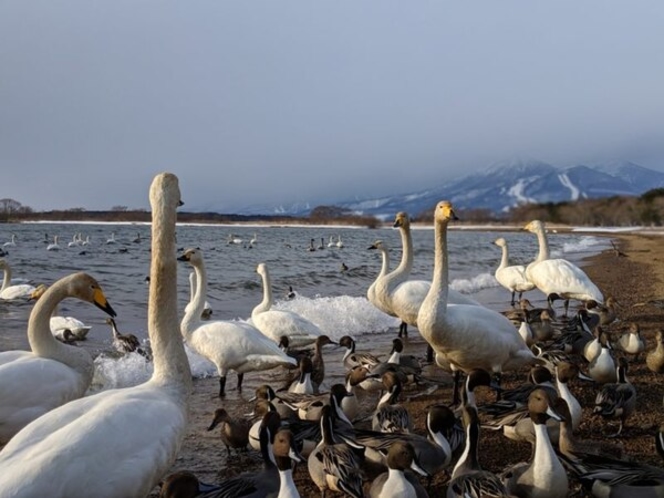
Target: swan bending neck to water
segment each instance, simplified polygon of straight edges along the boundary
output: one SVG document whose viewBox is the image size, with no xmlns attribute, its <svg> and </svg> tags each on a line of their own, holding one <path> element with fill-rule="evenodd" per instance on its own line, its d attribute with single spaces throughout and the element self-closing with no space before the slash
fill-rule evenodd
<svg viewBox="0 0 664 498">
<path fill-rule="evenodd" d="M 190 368 L 178 328 L 177 304 L 175 235 L 176 207 L 181 204 L 177 176 L 165 172 L 155 178 L 150 189 L 150 201 L 153 208 L 150 293 L 148 307 L 148 330 L 154 355 L 154 371 L 150 380 L 136 387 L 108 390 L 70 402 L 45 414 L 17 434 L 0 453 L 0 494 L 3 498 L 43 496 L 58 498 L 93 495 L 99 498 L 142 498 L 148 495 L 173 464 L 186 433 L 187 421 L 187 404 L 192 385 Z"/>
</svg>

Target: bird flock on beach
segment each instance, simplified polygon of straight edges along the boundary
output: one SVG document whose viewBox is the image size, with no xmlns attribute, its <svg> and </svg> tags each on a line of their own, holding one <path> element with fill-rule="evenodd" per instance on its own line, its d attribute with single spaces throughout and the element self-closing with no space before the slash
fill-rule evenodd
<svg viewBox="0 0 664 498">
<path fill-rule="evenodd" d="M 401 322 L 390 351 L 375 351 L 348 334 L 335 342 L 316 325 L 295 312 L 276 309 L 268 264 L 260 263 L 255 270 L 262 280 L 262 298 L 247 321 L 214 320 L 206 296 L 208 278 L 203 250 L 192 247 L 179 252 L 175 244 L 177 209 L 182 203 L 177 176 L 165 172 L 154 177 L 149 192 L 152 213 L 148 313 L 149 345 L 117 327 L 116 312 L 98 281 L 86 272 L 73 273 L 48 286 L 13 280 L 8 254 L 20 241 L 14 236 L 4 244 L 0 268 L 4 271 L 0 301 L 35 301 L 26 328 L 30 351 L 0 351 L 0 497 L 145 497 L 158 491 L 160 498 L 263 497 L 293 498 L 304 495 L 294 476 L 305 474 L 321 496 L 416 498 L 442 495 L 432 492 L 433 479 L 444 475 L 446 497 L 515 497 L 564 498 L 577 483 L 588 497 L 664 496 L 664 469 L 632 459 L 620 443 L 636 410 L 637 391 L 629 380 L 629 367 L 642 361 L 653 374 L 664 373 L 664 336 L 656 334 L 656 346 L 648 351 L 636 322 L 618 337 L 608 333 L 608 326 L 620 319 L 620 306 L 612 296 L 605 296 L 580 267 L 565 259 L 551 257 L 545 224 L 535 219 L 523 228 L 538 238 L 539 252 L 529 265 L 511 265 L 507 239 L 500 237 L 494 242 L 502 251 L 494 277 L 509 294 L 504 312 L 496 311 L 449 287 L 449 269 L 456 257 L 447 250 L 448 226 L 458 219 L 450 201 L 439 201 L 434 210 L 434 261 L 431 281 L 410 279 L 414 258 L 409 215 L 400 211 L 393 220 L 403 243 L 400 263 L 392 270 L 387 242 L 377 239 L 368 249 L 381 252 L 382 268 L 365 293 L 370 304 Z M 220 433 L 219 451 L 240 455 L 250 451 L 260 454 L 263 468 L 217 482 L 202 482 L 193 471 L 171 471 L 188 429 L 188 404 L 194 385 L 184 344 L 215 365 L 219 380 L 207 430 Z M 84 340 L 90 327 L 72 317 L 59 316 L 58 304 L 68 297 L 91 303 L 104 313 L 118 354 L 140 353 L 155 366 L 150 379 L 140 385 L 88 394 L 94 373 L 93 357 L 75 343 Z M 499 431 L 507 438 L 532 444 L 530 458 L 493 473 L 482 466 L 482 432 Z M 234 371 L 240 391 L 245 374 L 279 371 L 279 384 L 260 384 L 251 400 L 252 414 L 244 417 L 224 404 L 229 373 Z M 606 437 L 585 441 L 577 436 L 584 408 L 574 391 L 581 388 L 594 391 L 592 412 Z M 327 386 L 325 379 L 326 350 L 341 348 L 345 381 Z M 190 300 L 181 317 L 177 308 L 177 267 L 190 269 Z M 430 398 L 424 431 L 418 431 L 405 399 Z M 416 329 L 429 347 L 425 358 L 404 351 L 409 329 Z M 546 305 L 538 309 L 522 294 L 540 292 Z M 661 429 L 652 434 L 657 451 L 664 457 L 664 434 Z M 320 248 L 345 246 L 340 237 L 320 242 Z M 452 386 L 451 400 L 438 394 L 442 387 Z M 515 386 L 505 387 L 505 375 L 519 379 Z M 227 244 L 245 244 L 241 238 L 230 235 Z M 81 233 L 69 244 L 86 245 Z M 57 250 L 58 236 L 46 248 Z M 288 299 L 298 299 L 291 286 Z M 259 242 L 255 233 L 248 248 Z M 318 249 L 311 238 L 309 250 Z"/>
</svg>

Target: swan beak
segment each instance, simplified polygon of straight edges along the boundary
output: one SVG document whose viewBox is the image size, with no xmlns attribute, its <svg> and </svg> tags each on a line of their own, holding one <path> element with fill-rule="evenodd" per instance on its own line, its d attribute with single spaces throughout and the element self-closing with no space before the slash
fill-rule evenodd
<svg viewBox="0 0 664 498">
<path fill-rule="evenodd" d="M 176 258 L 178 259 L 176 260 L 185 262 L 189 261 L 189 258 L 187 254 L 183 254 L 183 255 Z"/>
<path fill-rule="evenodd" d="M 430 477 L 430 475 L 427 471 L 422 468 L 415 458 L 412 461 L 410 468 L 417 473 L 425 477 Z"/>
<path fill-rule="evenodd" d="M 373 250 L 377 249 L 376 245 L 374 244 L 373 244 L 366 249 L 368 250 Z"/>
<path fill-rule="evenodd" d="M 184 202 L 181 200 L 179 200 L 178 203 L 178 207 L 180 207 L 184 205 Z"/>
<path fill-rule="evenodd" d="M 96 306 L 106 313 L 112 317 L 116 317 L 117 315 L 106 298 L 102 290 L 100 289 L 94 289 L 93 302 L 95 306 Z"/>
</svg>

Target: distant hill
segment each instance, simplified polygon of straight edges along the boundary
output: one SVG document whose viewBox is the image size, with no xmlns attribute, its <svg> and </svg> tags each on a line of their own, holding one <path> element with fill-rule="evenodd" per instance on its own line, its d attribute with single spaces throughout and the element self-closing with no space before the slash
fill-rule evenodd
<svg viewBox="0 0 664 498">
<path fill-rule="evenodd" d="M 348 209 L 358 214 L 375 216 L 381 219 L 392 218 L 397 211 L 405 211 L 414 215 L 430 209 L 441 199 L 451 200 L 458 209 L 486 209 L 496 214 L 503 213 L 520 204 L 529 203 L 560 202 L 585 198 L 599 198 L 617 195 L 637 196 L 653 188 L 664 187 L 664 174 L 626 161 L 615 161 L 606 163 L 559 168 L 547 163 L 536 160 L 514 160 L 493 164 L 484 170 L 427 190 L 377 198 L 371 198 L 348 201 L 340 200 L 331 204 Z M 316 204 L 313 200 L 309 202 L 276 206 L 256 206 L 241 210 L 238 214 L 274 214 L 296 216 L 305 216 Z"/>
</svg>

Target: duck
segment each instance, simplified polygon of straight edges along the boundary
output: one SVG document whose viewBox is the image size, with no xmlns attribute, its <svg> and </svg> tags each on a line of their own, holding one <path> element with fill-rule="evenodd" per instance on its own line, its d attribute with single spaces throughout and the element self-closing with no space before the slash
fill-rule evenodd
<svg viewBox="0 0 664 498">
<path fill-rule="evenodd" d="M 322 410 L 320 424 L 322 438 L 320 442 L 308 457 L 307 462 L 308 470 L 311 478 L 324 496 L 328 489 L 338 492 L 343 492 L 354 498 L 364 498 L 362 486 L 363 481 L 360 469 L 360 460 L 356 453 L 347 443 L 334 443 L 334 431 L 330 413 L 333 408 L 329 405 L 325 405 Z"/>
<path fill-rule="evenodd" d="M 286 294 L 286 299 L 291 300 L 296 298 L 297 297 L 297 293 L 294 290 L 292 286 L 293 285 L 289 285 L 289 289 L 287 293 Z"/>
<path fill-rule="evenodd" d="M 207 430 L 208 432 L 214 430 L 217 426 L 221 425 L 220 430 L 221 439 L 226 448 L 229 459 L 231 455 L 231 448 L 237 450 L 246 450 L 249 443 L 249 431 L 251 427 L 251 423 L 244 419 L 235 419 L 223 408 L 219 408 L 215 410 L 213 419 Z"/>
<path fill-rule="evenodd" d="M 188 248 L 177 260 L 186 262 L 193 267 L 197 275 L 197 286 L 194 304 L 184 316 L 180 325 L 180 330 L 188 345 L 197 352 L 215 364 L 219 375 L 219 397 L 225 397 L 226 376 L 229 370 L 234 370 L 238 376 L 238 390 L 241 390 L 243 377 L 246 372 L 263 371 L 281 366 L 296 365 L 296 360 L 290 357 L 279 348 L 276 342 L 268 338 L 256 328 L 248 323 L 237 321 L 210 321 L 202 322 L 200 318 L 206 297 L 207 277 L 202 250 L 197 248 Z"/>
<path fill-rule="evenodd" d="M 268 384 L 260 384 L 255 390 L 255 395 L 248 401 L 255 402 L 263 401 L 271 404 L 280 416 L 282 420 L 288 420 L 293 418 L 297 418 L 297 411 L 292 408 L 285 403 Z"/>
<path fill-rule="evenodd" d="M 92 326 L 86 324 L 80 320 L 74 317 L 57 315 L 58 306 L 56 305 L 52 315 L 49 320 L 49 324 L 52 334 L 57 337 L 61 337 L 65 330 L 69 330 L 75 340 L 79 341 L 86 340 L 88 334 L 92 327 Z M 35 287 L 35 289 L 30 296 L 30 300 L 38 300 L 48 288 L 45 284 L 40 284 Z"/>
<path fill-rule="evenodd" d="M 459 304 L 450 306 L 447 299 L 449 287 L 448 272 L 447 228 L 450 221 L 457 218 L 451 203 L 447 201 L 440 201 L 434 210 L 435 230 L 435 249 L 433 279 L 429 290 L 419 310 L 417 321 L 417 328 L 424 339 L 431 345 L 438 356 L 442 356 L 456 371 L 469 371 L 478 368 L 493 372 L 499 382 L 502 371 L 515 369 L 540 363 L 518 333 L 511 321 L 501 314 L 485 307 Z M 458 375 L 455 374 L 455 392 L 458 386 Z"/>
<path fill-rule="evenodd" d="M 141 347 L 141 342 L 134 334 L 128 333 L 124 334 L 119 331 L 114 318 L 107 318 L 106 323 L 111 327 L 113 335 L 113 346 L 119 353 L 124 354 L 135 352 L 146 358 L 148 361 L 152 359 L 152 355 L 149 349 Z"/>
<path fill-rule="evenodd" d="M 159 498 L 196 498 L 208 492 L 215 491 L 217 486 L 200 482 L 196 475 L 190 471 L 182 470 L 168 475 L 160 484 L 160 491 Z"/>
<path fill-rule="evenodd" d="M 360 404 L 358 400 L 358 386 L 371 375 L 369 369 L 362 365 L 357 365 L 346 372 L 345 379 L 345 388 L 352 396 L 344 397 L 341 402 L 341 408 L 347 417 L 353 423 L 360 413 Z"/>
<path fill-rule="evenodd" d="M 76 339 L 72 331 L 68 329 L 63 329 L 54 334 L 53 334 L 56 339 L 61 342 L 65 344 L 73 345 L 77 345 Z"/>
<path fill-rule="evenodd" d="M 196 272 L 189 272 L 190 294 L 190 299 L 185 307 L 184 311 L 185 315 L 193 306 L 193 305 L 197 283 L 196 278 Z M 203 310 L 201 313 L 201 320 L 209 320 L 213 313 L 213 311 L 208 301 L 205 299 Z"/>
<path fill-rule="evenodd" d="M 551 340 L 560 332 L 557 332 L 553 325 L 551 314 L 547 309 L 541 311 L 537 319 L 533 320 L 529 319 L 528 324 L 531 330 L 534 342 L 546 342 Z"/>
<path fill-rule="evenodd" d="M 263 291 L 263 300 L 252 309 L 251 320 L 254 326 L 266 337 L 277 343 L 283 335 L 288 337 L 290 345 L 294 347 L 306 346 L 315 342 L 323 333 L 317 325 L 301 316 L 291 311 L 271 309 L 273 305 L 272 285 L 268 268 L 265 263 L 259 263 L 256 270 L 262 279 Z"/>
<path fill-rule="evenodd" d="M 3 243 L 3 247 L 16 247 L 16 239 L 17 239 L 15 234 L 12 234 L 11 236 L 11 240 L 7 241 L 8 242 Z"/>
<path fill-rule="evenodd" d="M 86 273 L 75 273 L 61 279 L 54 283 L 35 304 L 30 314 L 27 333 L 31 351 L 8 351 L 0 353 L 0 444 L 4 444 L 31 422 L 54 409 L 85 394 L 92 381 L 94 370 L 93 358 L 83 349 L 63 344 L 55 338 L 51 332 L 48 320 L 57 303 L 71 297 L 93 304 L 112 316 L 116 314 L 108 302 L 98 282 Z M 16 389 L 17 384 L 23 388 Z"/>
<path fill-rule="evenodd" d="M 636 406 L 636 390 L 626 377 L 628 364 L 624 358 L 619 358 L 616 371 L 617 382 L 604 384 L 601 390 L 597 394 L 595 400 L 595 405 L 593 411 L 593 415 L 600 415 L 605 418 L 619 418 L 620 422 L 618 431 L 614 434 L 607 437 L 615 437 L 621 434 L 626 421 L 634 413 Z"/>
<path fill-rule="evenodd" d="M 627 354 L 637 356 L 645 350 L 645 343 L 641 335 L 639 325 L 636 323 L 630 323 L 627 331 L 620 336 L 616 344 L 612 345 L 616 348 Z"/>
<path fill-rule="evenodd" d="M 539 243 L 539 252 L 537 258 L 526 267 L 526 277 L 541 291 L 546 295 L 550 307 L 555 299 L 565 299 L 565 314 L 567 314 L 570 299 L 585 301 L 593 300 L 598 303 L 604 303 L 604 296 L 600 290 L 585 273 L 577 266 L 565 259 L 551 259 L 544 223 L 539 220 L 533 220 L 523 228 L 536 235 Z"/>
<path fill-rule="evenodd" d="M 664 332 L 661 330 L 657 330 L 655 334 L 655 348 L 649 351 L 646 356 L 646 365 L 651 372 L 658 373 L 664 373 Z"/>
<path fill-rule="evenodd" d="M 288 392 L 298 394 L 314 394 L 315 390 L 312 380 L 313 363 L 309 357 L 302 355 L 299 360 L 299 372 L 296 380 L 291 383 L 289 383 Z"/>
<path fill-rule="evenodd" d="M 464 450 L 453 469 L 446 493 L 446 498 L 465 498 L 470 496 L 485 497 L 507 497 L 511 496 L 498 476 L 492 472 L 482 469 L 478 456 L 479 452 L 480 426 L 477 407 L 471 404 L 463 403 L 461 406 L 464 426 L 466 431 Z"/>
<path fill-rule="evenodd" d="M 617 308 L 619 304 L 613 296 L 607 296 L 603 304 L 601 304 L 593 300 L 587 301 L 585 304 L 588 313 L 597 317 L 598 324 L 602 326 L 607 326 L 614 322 L 618 319 L 617 314 Z"/>
<path fill-rule="evenodd" d="M 503 474 L 503 478 L 507 491 L 516 496 L 536 496 L 544 498 L 564 498 L 568 496 L 569 490 L 569 484 L 566 471 L 556 454 L 551 443 L 546 427 L 546 421 L 549 417 L 562 421 L 562 416 L 555 411 L 555 399 L 549 390 L 537 388 L 529 396 L 528 407 L 535 430 L 536 440 L 534 454 L 530 461 L 519 463 L 507 469 Z"/>
<path fill-rule="evenodd" d="M 379 357 L 370 353 L 362 352 L 356 352 L 356 342 L 349 334 L 341 337 L 338 343 L 340 347 L 346 348 L 346 351 L 343 356 L 342 361 L 345 368 L 349 370 L 357 366 L 363 366 L 370 370 L 377 365 L 381 363 Z"/>
<path fill-rule="evenodd" d="M 523 292 L 532 291 L 535 287 L 534 283 L 526 278 L 524 265 L 509 265 L 509 257 L 507 241 L 503 237 L 499 237 L 493 243 L 502 249 L 502 255 L 500 263 L 494 274 L 497 281 L 505 288 L 511 292 L 511 305 L 515 306 L 515 293 L 519 293 L 518 298 L 522 299 Z"/>
<path fill-rule="evenodd" d="M 388 371 L 383 374 L 382 379 L 385 391 L 379 400 L 372 418 L 372 430 L 382 432 L 412 432 L 412 421 L 408 412 L 405 406 L 397 404 L 397 401 L 402 389 L 402 384 L 397 374 L 392 371 Z"/>
<path fill-rule="evenodd" d="M 281 392 L 277 393 L 277 397 L 297 413 L 299 419 L 311 421 L 319 421 L 324 407 L 329 405 L 332 406 L 335 417 L 351 426 L 352 424 L 342 409 L 342 402 L 345 397 L 353 396 L 346 389 L 344 384 L 339 383 L 331 386 L 329 393 L 321 393 L 312 395 Z"/>
<path fill-rule="evenodd" d="M 160 173 L 152 181 L 149 194 L 152 217 L 151 279 L 148 306 L 148 331 L 154 355 L 154 368 L 151 378 L 138 386 L 107 390 L 71 401 L 42 415 L 13 437 L 0 453 L 0 490 L 15 490 L 22 496 L 47 496 L 58 498 L 90 495 L 91 483 L 95 483 L 94 496 L 137 498 L 147 496 L 173 465 L 187 431 L 188 402 L 192 387 L 192 375 L 178 327 L 175 231 L 177 206 L 181 205 L 178 177 L 170 173 Z M 100 288 L 87 285 L 87 289 L 104 308 L 108 308 Z M 46 318 L 50 313 L 46 293 L 35 306 L 43 306 Z M 48 380 L 43 385 L 54 388 Z M 55 283 L 48 292 L 58 287 Z"/>
<path fill-rule="evenodd" d="M 369 490 L 369 496 L 372 498 L 428 498 L 428 493 L 415 477 L 407 471 L 411 469 L 423 476 L 428 476 L 427 472 L 420 467 L 414 448 L 409 442 L 396 440 L 391 446 L 387 452 L 386 460 L 389 471 L 377 476 L 373 481 Z"/>
<path fill-rule="evenodd" d="M 401 321 L 399 336 L 407 335 L 407 325 L 416 326 L 420 307 L 431 287 L 431 282 L 424 280 L 409 280 L 413 264 L 413 245 L 410 227 L 410 220 L 406 212 L 398 212 L 392 227 L 399 228 L 403 250 L 400 264 L 392 271 L 383 277 L 375 281 L 374 288 L 376 302 L 378 309 L 392 316 L 398 317 Z M 477 301 L 463 294 L 452 289 L 448 289 L 448 299 L 450 303 L 482 306 Z"/>
<path fill-rule="evenodd" d="M 53 242 L 47 245 L 46 250 L 51 251 L 59 251 L 61 247 L 60 248 L 59 241 L 59 236 L 55 235 L 54 234 L 53 241 Z"/>
<path fill-rule="evenodd" d="M 36 287 L 30 284 L 20 284 L 12 285 L 12 270 L 10 265 L 4 258 L 0 258 L 0 267 L 3 271 L 3 278 L 2 285 L 0 288 L 0 300 L 10 301 L 19 300 L 25 300 L 30 298 L 32 294 L 36 289 Z"/>
<path fill-rule="evenodd" d="M 613 356 L 611 352 L 611 347 L 605 333 L 600 329 L 599 334 L 599 341 L 601 346 L 600 353 L 591 360 L 588 366 L 588 372 L 591 378 L 596 382 L 602 384 L 616 382 L 616 364 Z"/>
</svg>

